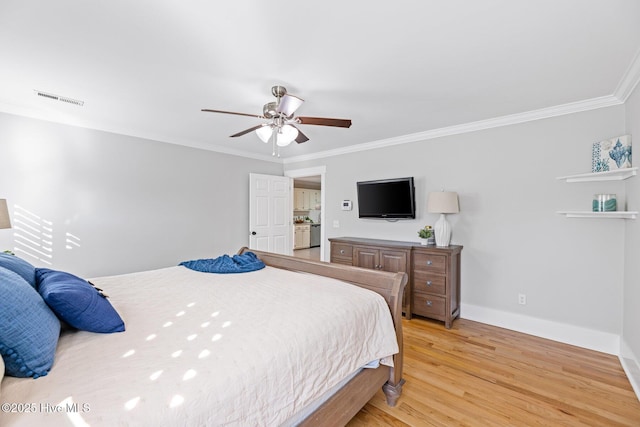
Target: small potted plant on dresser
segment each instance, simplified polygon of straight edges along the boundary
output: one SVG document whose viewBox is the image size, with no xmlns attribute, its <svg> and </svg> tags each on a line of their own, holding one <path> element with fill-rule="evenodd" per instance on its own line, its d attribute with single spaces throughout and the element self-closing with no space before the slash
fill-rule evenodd
<svg viewBox="0 0 640 427">
<path fill-rule="evenodd" d="M 421 244 L 424 245 L 431 245 L 435 244 L 435 239 L 432 227 L 430 225 L 426 225 L 426 226 L 419 230 L 418 234 L 421 240 Z"/>
</svg>

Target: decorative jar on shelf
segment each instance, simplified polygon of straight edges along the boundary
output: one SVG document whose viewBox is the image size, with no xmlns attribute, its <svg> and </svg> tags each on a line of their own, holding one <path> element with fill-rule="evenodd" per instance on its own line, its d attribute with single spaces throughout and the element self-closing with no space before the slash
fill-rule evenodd
<svg viewBox="0 0 640 427">
<path fill-rule="evenodd" d="M 617 210 L 617 201 L 616 194 L 595 194 L 593 200 L 592 204 L 592 208 L 593 212 L 612 212 Z"/>
</svg>

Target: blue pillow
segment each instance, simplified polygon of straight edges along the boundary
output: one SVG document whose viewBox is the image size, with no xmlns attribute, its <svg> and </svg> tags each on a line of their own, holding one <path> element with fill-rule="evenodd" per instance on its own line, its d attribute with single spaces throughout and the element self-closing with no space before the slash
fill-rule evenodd
<svg viewBox="0 0 640 427">
<path fill-rule="evenodd" d="M 85 280 L 66 272 L 39 268 L 36 271 L 36 279 L 38 291 L 46 303 L 59 318 L 74 328 L 91 332 L 106 333 L 121 332 L 125 330 L 124 323 L 120 316 L 101 292 Z"/>
<path fill-rule="evenodd" d="M 60 332 L 60 323 L 55 315 L 44 302 L 36 290 L 19 275 L 0 266 L 0 353 L 4 362 L 6 374 L 10 376 L 38 378 L 47 374 L 53 364 L 57 344 Z"/>
<path fill-rule="evenodd" d="M 31 286 L 35 288 L 35 267 L 28 262 L 14 255 L 5 253 L 0 253 L 0 266 L 5 268 L 16 273 L 26 280 Z"/>
</svg>

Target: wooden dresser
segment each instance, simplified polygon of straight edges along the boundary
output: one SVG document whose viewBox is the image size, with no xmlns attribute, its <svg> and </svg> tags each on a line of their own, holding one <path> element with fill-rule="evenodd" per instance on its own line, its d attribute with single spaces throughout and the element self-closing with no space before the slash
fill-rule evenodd
<svg viewBox="0 0 640 427">
<path fill-rule="evenodd" d="M 443 321 L 446 328 L 450 328 L 454 319 L 460 315 L 460 257 L 462 246 L 452 245 L 447 247 L 423 246 L 413 242 L 396 241 L 351 237 L 329 238 L 331 245 L 331 262 L 392 272 L 405 272 L 408 276 L 408 281 L 403 298 L 403 310 L 408 320 L 415 314 Z"/>
<path fill-rule="evenodd" d="M 414 246 L 412 253 L 412 312 L 418 315 L 443 321 L 447 329 L 451 328 L 452 321 L 460 315 L 460 263 L 462 246 L 452 245 L 447 247 L 423 246 Z"/>
</svg>

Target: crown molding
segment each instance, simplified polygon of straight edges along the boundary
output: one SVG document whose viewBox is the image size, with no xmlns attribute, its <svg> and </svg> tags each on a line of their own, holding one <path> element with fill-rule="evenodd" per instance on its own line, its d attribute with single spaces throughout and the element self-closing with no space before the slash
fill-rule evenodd
<svg viewBox="0 0 640 427">
<path fill-rule="evenodd" d="M 520 113 L 484 120 L 430 130 L 356 145 L 307 155 L 284 158 L 282 163 L 286 164 L 323 158 L 341 155 L 421 141 L 506 126 L 586 111 L 619 105 L 625 102 L 613 94 L 601 97 Z"/>
<path fill-rule="evenodd" d="M 640 81 L 640 50 L 638 50 L 633 60 L 623 76 L 615 90 L 614 95 L 624 103 L 632 93 Z"/>
<path fill-rule="evenodd" d="M 0 112 L 32 118 L 49 122 L 114 133 L 156 141 L 174 144 L 231 155 L 282 164 L 288 164 L 330 157 L 388 147 L 495 128 L 566 115 L 624 104 L 627 99 L 640 81 L 640 50 L 616 89 L 615 94 L 561 105 L 457 125 L 451 126 L 405 135 L 360 144 L 306 155 L 280 158 L 243 151 L 195 141 L 172 141 L 158 135 L 141 134 L 130 129 L 104 129 L 84 124 L 52 120 L 28 109 L 18 107 L 0 102 Z"/>
</svg>

